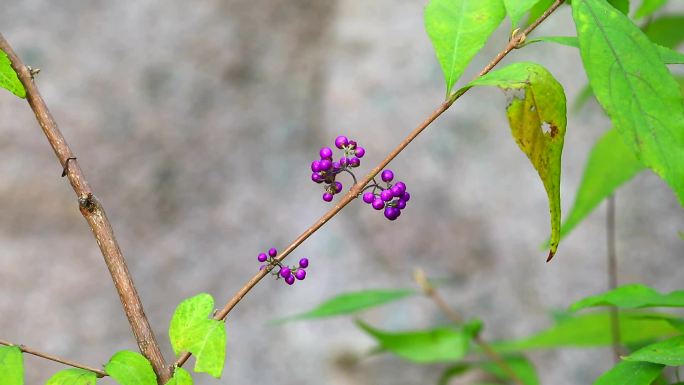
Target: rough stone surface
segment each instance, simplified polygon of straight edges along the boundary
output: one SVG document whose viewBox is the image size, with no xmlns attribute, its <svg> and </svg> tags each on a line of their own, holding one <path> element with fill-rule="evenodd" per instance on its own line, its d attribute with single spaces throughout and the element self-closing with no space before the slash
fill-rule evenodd
<svg viewBox="0 0 684 385">
<path fill-rule="evenodd" d="M 422 26 L 423 1 L 209 0 L 201 2 L 144 0 L 134 2 L 94 1 L 4 0 L 0 14 L 2 32 L 28 64 L 42 69 L 37 84 L 107 210 L 164 352 L 172 358 L 165 331 L 176 303 L 199 292 L 209 292 L 222 304 L 257 270 L 256 254 L 272 246 L 282 248 L 331 206 L 320 200 L 321 189 L 309 181 L 309 161 L 339 133 L 356 138 L 367 150 L 362 173 L 367 171 L 438 105 L 443 95 L 442 75 Z M 479 317 L 486 322 L 486 339 L 523 336 L 550 324 L 549 311 L 606 288 L 604 209 L 599 209 L 562 244 L 553 263 L 547 264 L 539 246 L 549 232 L 546 196 L 533 169 L 511 139 L 504 114 L 505 96 L 494 89 L 473 89 L 391 164 L 399 177 L 407 183 L 413 197 L 401 218 L 392 224 L 360 203 L 353 203 L 294 253 L 312 259 L 307 280 L 290 288 L 280 282 L 264 281 L 239 304 L 227 321 L 229 343 L 223 384 L 434 384 L 445 365 L 418 367 L 386 355 L 366 356 L 373 343 L 346 318 L 272 326 L 270 320 L 304 310 L 338 292 L 367 288 L 412 287 L 412 269 L 422 267 L 430 276 L 449 280 L 442 290 L 448 301 L 467 317 Z M 59 167 L 26 103 L 1 92 L 0 105 L 0 337 L 92 365 L 103 364 L 116 350 L 136 348 L 106 268 Z M 681 278 L 672 267 L 681 263 L 684 214 L 666 185 L 651 173 L 644 173 L 620 190 L 617 197 L 620 282 L 643 282 L 664 290 L 681 289 Z M 569 210 L 591 145 L 610 124 L 592 102 L 579 114 L 570 114 L 563 161 L 563 209 Z M 542 352 L 531 354 L 544 384 L 588 384 L 612 364 L 608 349 Z M 514 52 L 504 63 L 527 59 L 545 64 L 565 87 L 571 101 L 586 82 L 575 49 L 539 44 Z M 390 329 L 413 329 L 447 322 L 429 301 L 416 298 L 362 314 L 367 323 Z M 469 79 L 504 45 L 508 32 L 506 21 L 464 76 Z M 562 9 L 538 30 L 540 35 L 573 35 L 569 9 Z M 27 384 L 39 384 L 62 366 L 27 356 Z M 196 375 L 196 384 L 218 384 L 206 375 Z"/>
</svg>

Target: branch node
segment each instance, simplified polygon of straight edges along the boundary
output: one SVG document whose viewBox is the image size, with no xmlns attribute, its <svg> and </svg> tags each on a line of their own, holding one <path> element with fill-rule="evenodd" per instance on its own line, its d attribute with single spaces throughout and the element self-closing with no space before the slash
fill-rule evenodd
<svg viewBox="0 0 684 385">
<path fill-rule="evenodd" d="M 69 169 L 69 161 L 74 161 L 78 159 L 75 157 L 70 157 L 66 159 L 61 176 L 61 177 L 65 177 L 68 173 Z"/>
<path fill-rule="evenodd" d="M 27 69 L 30 75 L 31 79 L 34 79 L 35 75 L 39 74 L 41 71 L 41 69 L 39 68 L 34 68 L 30 66 L 26 66 Z"/>
<path fill-rule="evenodd" d="M 96 209 L 97 208 L 97 204 L 94 195 L 91 193 L 86 193 L 88 194 L 81 195 L 78 200 L 79 202 L 79 207 L 81 211 L 85 211 L 89 213 L 93 213 Z"/>
</svg>

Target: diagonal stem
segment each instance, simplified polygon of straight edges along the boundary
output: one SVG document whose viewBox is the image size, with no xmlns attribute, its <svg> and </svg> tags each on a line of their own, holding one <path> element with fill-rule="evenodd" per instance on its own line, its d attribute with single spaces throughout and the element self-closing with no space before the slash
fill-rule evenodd
<svg viewBox="0 0 684 385">
<path fill-rule="evenodd" d="M 448 304 L 444 299 L 429 281 L 422 270 L 417 270 L 415 274 L 415 279 L 423 291 L 425 295 L 429 297 L 446 316 L 449 320 L 455 324 L 460 325 L 464 325 L 464 320 L 462 316 L 452 308 Z M 499 353 L 495 351 L 493 347 L 479 334 L 475 334 L 473 339 L 480 347 L 486 356 L 493 362 L 517 385 L 526 385 L 523 381 Z"/>
<path fill-rule="evenodd" d="M 381 162 L 367 175 L 352 187 L 333 208 L 326 213 L 317 221 L 300 235 L 275 258 L 280 261 L 284 259 L 302 243 L 331 219 L 353 200 L 360 195 L 363 190 L 383 168 L 384 168 L 436 119 L 450 107 L 457 99 L 469 90 L 468 89 L 455 93 L 444 102 L 426 119 L 417 127 Z M 507 45 L 478 75 L 478 78 L 488 73 L 508 54 L 519 46 L 531 32 L 549 16 L 565 1 L 557 0 L 539 18 L 521 33 L 513 36 Z M 264 269 L 255 274 L 215 315 L 213 319 L 224 320 L 229 313 L 260 280 L 269 273 Z M 186 351 L 176 361 L 174 366 L 183 366 L 192 354 Z"/>
<path fill-rule="evenodd" d="M 76 362 L 58 357 L 50 354 L 44 353 L 32 348 L 22 345 L 17 345 L 5 340 L 0 340 L 0 345 L 11 346 L 16 346 L 24 353 L 29 354 L 66 365 L 81 369 L 83 369 L 94 373 L 100 378 L 107 376 L 107 373 L 100 369 L 81 364 Z"/>
<path fill-rule="evenodd" d="M 607 202 L 606 225 L 607 266 L 608 274 L 608 282 L 609 290 L 613 290 L 617 288 L 618 279 L 617 274 L 617 256 L 615 248 L 615 194 L 609 196 Z M 620 362 L 621 348 L 621 342 L 619 318 L 619 312 L 617 306 L 610 306 L 610 323 L 612 343 L 612 347 L 615 363 Z"/>
<path fill-rule="evenodd" d="M 110 273 L 141 353 L 150 361 L 160 381 L 165 384 L 170 378 L 170 373 L 156 341 L 125 260 L 104 209 L 88 183 L 71 149 L 64 138 L 33 80 L 32 72 L 22 62 L 0 33 L 0 49 L 6 53 L 10 60 L 12 66 L 26 90 L 26 98 L 57 157 L 78 199 L 80 211 L 88 223 L 100 249 Z"/>
</svg>

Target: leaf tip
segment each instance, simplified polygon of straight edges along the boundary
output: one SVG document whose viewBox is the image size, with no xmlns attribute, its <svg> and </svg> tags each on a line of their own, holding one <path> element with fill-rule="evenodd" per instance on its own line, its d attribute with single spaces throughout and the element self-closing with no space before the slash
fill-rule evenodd
<svg viewBox="0 0 684 385">
<path fill-rule="evenodd" d="M 551 261 L 551 259 L 555 256 L 555 252 L 554 250 L 550 250 L 548 256 L 546 260 L 547 263 Z"/>
</svg>

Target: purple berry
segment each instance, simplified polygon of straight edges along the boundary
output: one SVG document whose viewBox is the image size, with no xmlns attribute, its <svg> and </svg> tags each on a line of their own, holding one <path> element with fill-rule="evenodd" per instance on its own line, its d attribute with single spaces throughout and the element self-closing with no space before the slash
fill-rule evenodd
<svg viewBox="0 0 684 385">
<path fill-rule="evenodd" d="M 385 204 L 383 200 L 379 198 L 375 198 L 372 203 L 372 207 L 376 210 L 380 210 L 384 208 Z"/>
<path fill-rule="evenodd" d="M 323 182 L 324 178 L 320 176 L 320 174 L 315 172 L 314 174 L 313 172 L 311 178 L 313 182 L 319 183 Z"/>
<path fill-rule="evenodd" d="M 348 143 L 348 147 L 349 145 L 350 149 L 356 149 L 357 147 L 357 142 L 353 140 L 349 140 Z"/>
<path fill-rule="evenodd" d="M 393 172 L 391 170 L 387 169 L 388 170 L 384 170 L 381 174 L 381 179 L 385 182 L 389 182 L 393 180 L 394 176 Z"/>
<path fill-rule="evenodd" d="M 348 145 L 348 138 L 344 136 L 338 136 L 335 140 L 335 146 L 340 149 L 344 148 L 343 147 Z"/>
<path fill-rule="evenodd" d="M 335 192 L 338 193 L 342 191 L 343 187 L 342 183 L 338 181 L 337 180 L 334 184 Z"/>
<path fill-rule="evenodd" d="M 394 197 L 398 197 L 402 195 L 404 191 L 398 186 L 397 185 L 393 185 L 390 190 L 392 194 Z"/>
<path fill-rule="evenodd" d="M 271 248 L 268 250 L 268 254 L 272 257 L 276 257 L 277 255 L 277 249 L 275 248 Z"/>
<path fill-rule="evenodd" d="M 365 155 L 365 149 L 362 147 L 358 147 L 355 151 L 355 153 L 356 157 L 361 158 Z"/>
<path fill-rule="evenodd" d="M 406 206 L 406 201 L 402 199 L 398 199 L 396 203 L 396 207 L 401 210 L 402 208 L 403 210 Z"/>
<path fill-rule="evenodd" d="M 328 147 L 324 147 L 320 149 L 319 154 L 322 160 L 323 159 L 324 159 L 332 157 L 333 153 L 331 149 Z"/>
<path fill-rule="evenodd" d="M 327 159 L 324 159 L 319 162 L 319 166 L 321 171 L 325 171 L 329 170 L 332 166 L 332 162 L 331 161 Z"/>
<path fill-rule="evenodd" d="M 402 182 L 398 182 L 394 184 L 393 188 L 396 187 L 399 189 L 400 193 L 399 195 L 394 195 L 397 196 L 401 196 L 406 190 L 406 185 Z"/>
<path fill-rule="evenodd" d="M 285 282 L 289 285 L 293 285 L 295 281 L 295 280 L 294 276 L 290 275 L 286 278 L 285 277 Z"/>
<path fill-rule="evenodd" d="M 352 167 L 358 167 L 360 164 L 360 159 L 357 157 L 352 157 L 349 161 L 349 165 Z"/>
<path fill-rule="evenodd" d="M 268 258 L 266 254 L 264 253 L 260 253 L 257 258 L 259 262 L 265 262 Z"/>
<path fill-rule="evenodd" d="M 380 198 L 383 199 L 381 200 L 386 202 L 391 200 L 393 196 L 392 191 L 388 189 L 384 190 L 380 193 Z"/>
<path fill-rule="evenodd" d="M 349 159 L 345 157 L 341 157 L 339 162 L 341 166 L 346 166 L 348 164 L 349 160 Z"/>
<path fill-rule="evenodd" d="M 332 166 L 333 171 L 339 171 L 341 169 L 342 165 L 341 166 L 340 162 L 334 162 L 333 161 Z"/>
<path fill-rule="evenodd" d="M 410 194 L 408 192 L 404 192 L 401 196 L 400 199 L 406 201 L 404 202 L 408 202 L 410 198 Z"/>
<path fill-rule="evenodd" d="M 299 261 L 299 266 L 303 269 L 308 267 L 309 263 L 309 262 L 308 258 L 301 258 Z"/>
<path fill-rule="evenodd" d="M 317 172 L 321 171 L 320 166 L 320 161 L 316 160 L 311 163 L 311 169 L 313 172 Z"/>
<path fill-rule="evenodd" d="M 291 276 L 292 275 L 291 271 L 289 267 L 282 267 L 280 271 L 280 276 L 284 278 L 287 278 Z"/>
<path fill-rule="evenodd" d="M 333 200 L 333 194 L 329 193 L 330 192 L 325 192 L 322 197 L 323 200 L 327 202 L 329 202 Z"/>
<path fill-rule="evenodd" d="M 295 275 L 296 279 L 300 280 L 304 280 L 306 276 L 306 271 L 303 269 L 298 269 L 295 273 Z"/>
<path fill-rule="evenodd" d="M 362 198 L 364 202 L 369 204 L 372 203 L 375 198 L 375 195 L 371 192 L 370 191 L 363 194 Z"/>
<path fill-rule="evenodd" d="M 390 220 L 394 220 L 400 215 L 400 211 L 398 208 L 389 206 L 390 207 L 385 208 L 384 212 L 384 216 L 388 219 Z"/>
</svg>

